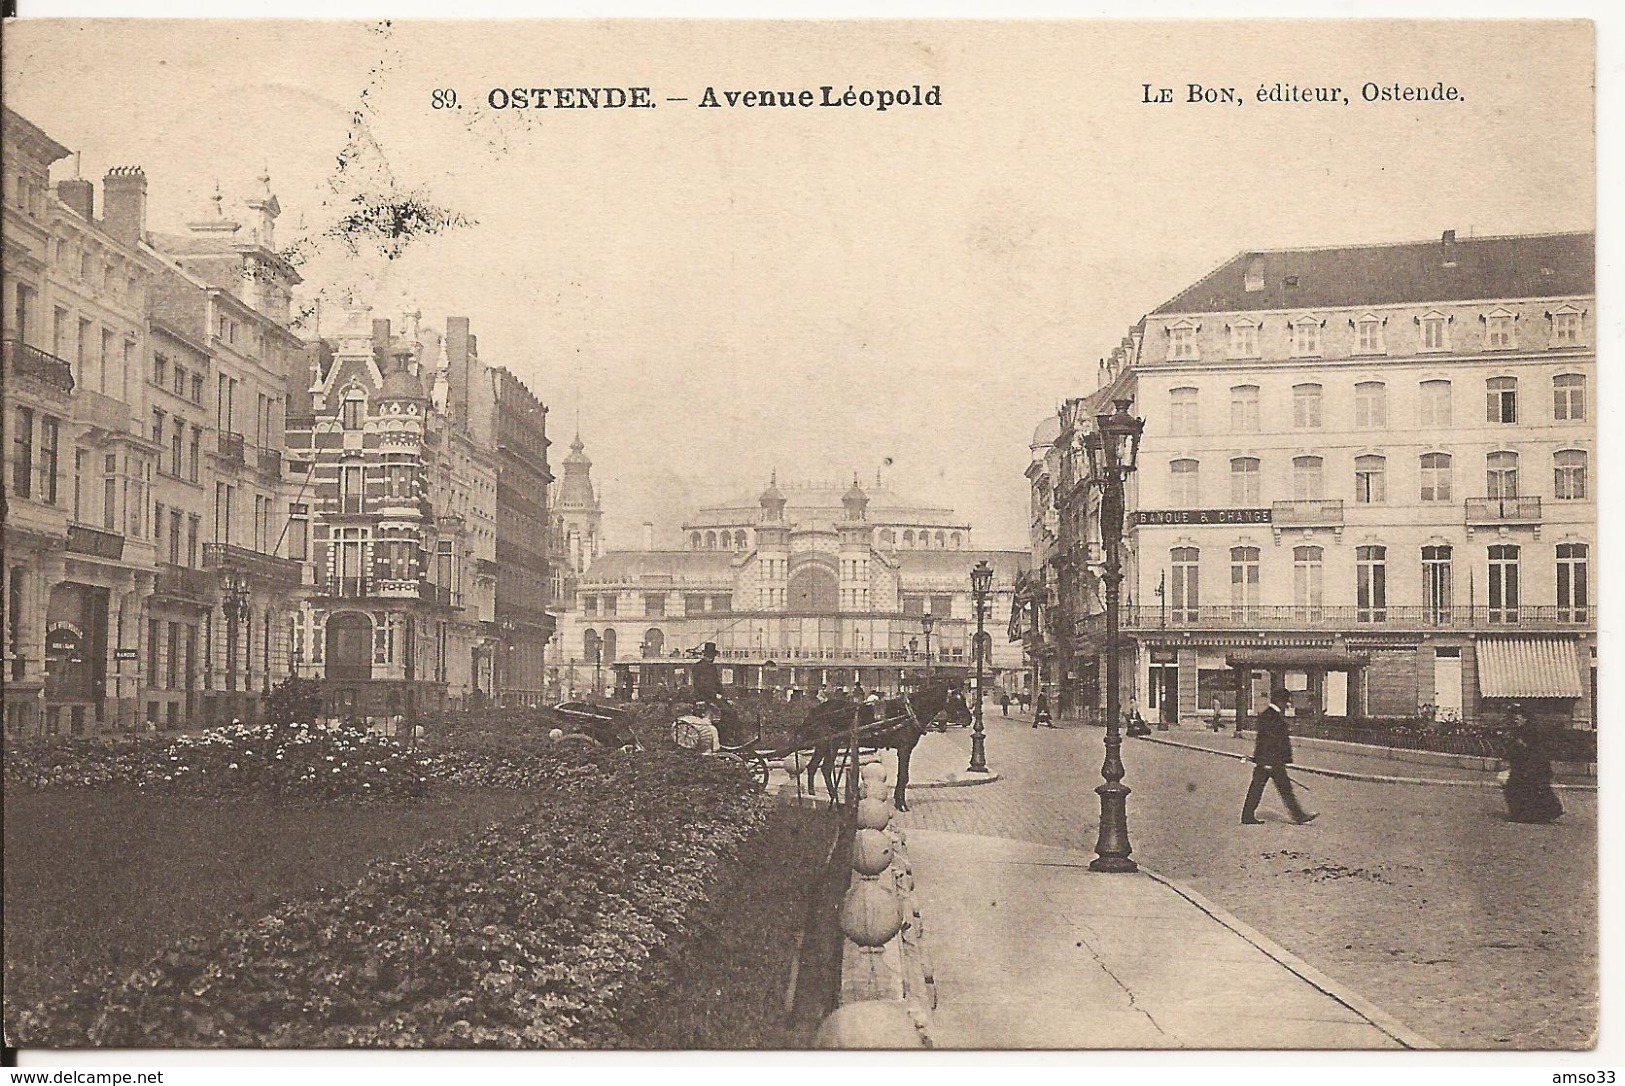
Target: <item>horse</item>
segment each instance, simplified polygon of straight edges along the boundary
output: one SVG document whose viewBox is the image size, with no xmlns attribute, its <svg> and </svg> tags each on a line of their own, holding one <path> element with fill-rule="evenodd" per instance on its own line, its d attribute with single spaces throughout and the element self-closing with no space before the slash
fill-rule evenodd
<svg viewBox="0 0 1625 1086">
<path fill-rule="evenodd" d="M 798 730 L 797 735 L 806 739 L 798 748 L 812 748 L 812 755 L 806 770 L 808 791 L 812 790 L 815 773 L 821 768 L 830 798 L 835 798 L 834 765 L 839 753 L 850 745 L 853 713 L 860 713 L 858 743 L 863 749 L 894 749 L 897 753 L 897 780 L 894 792 L 894 803 L 897 811 L 907 811 L 906 792 L 912 751 L 924 732 L 948 704 L 952 684 L 945 681 L 933 681 L 912 692 L 872 706 L 843 701 L 829 701 L 814 707 Z M 874 711 L 886 712 L 888 706 L 894 706 L 897 722 L 877 732 L 872 727 Z"/>
</svg>

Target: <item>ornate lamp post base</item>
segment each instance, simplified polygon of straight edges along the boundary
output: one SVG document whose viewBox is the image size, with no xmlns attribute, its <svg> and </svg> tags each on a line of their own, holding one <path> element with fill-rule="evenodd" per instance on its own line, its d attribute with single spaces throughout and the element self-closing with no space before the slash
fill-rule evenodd
<svg viewBox="0 0 1625 1086">
<path fill-rule="evenodd" d="M 972 734 L 971 758 L 968 772 L 985 773 L 990 772 L 985 755 L 985 735 L 979 730 Z M 977 726 L 980 728 L 980 721 Z"/>
<path fill-rule="evenodd" d="M 1137 864 L 1130 858 L 1131 848 L 1128 840 L 1126 818 L 1126 799 L 1132 790 L 1120 783 L 1106 783 L 1095 789 L 1101 800 L 1101 814 L 1099 836 L 1095 847 L 1097 856 L 1090 864 L 1091 871 L 1112 873 L 1132 873 L 1138 870 Z"/>
</svg>

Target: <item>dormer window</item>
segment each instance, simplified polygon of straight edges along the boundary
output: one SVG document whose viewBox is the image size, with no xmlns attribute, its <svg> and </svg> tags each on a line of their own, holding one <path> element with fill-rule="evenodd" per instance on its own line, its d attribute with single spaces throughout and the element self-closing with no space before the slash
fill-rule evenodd
<svg viewBox="0 0 1625 1086">
<path fill-rule="evenodd" d="M 1449 317 L 1436 311 L 1425 314 L 1418 319 L 1420 334 L 1420 348 L 1424 351 L 1443 351 L 1449 349 L 1448 334 Z"/>
<path fill-rule="evenodd" d="M 1229 326 L 1229 353 L 1231 358 L 1257 358 L 1259 354 L 1258 324 L 1250 319 L 1244 318 Z"/>
<path fill-rule="evenodd" d="M 1373 314 L 1366 314 L 1353 321 L 1355 336 L 1355 353 L 1367 355 L 1385 353 L 1385 346 L 1383 338 L 1383 321 Z"/>
<path fill-rule="evenodd" d="M 1554 348 L 1579 346 L 1582 342 L 1582 311 L 1571 305 L 1565 305 L 1549 314 L 1550 324 L 1549 346 Z"/>
<path fill-rule="evenodd" d="M 1187 320 L 1178 322 L 1169 328 L 1170 341 L 1168 359 L 1173 360 L 1194 360 L 1198 358 L 1197 334 L 1198 326 L 1193 322 Z"/>
<path fill-rule="evenodd" d="M 1494 350 L 1511 349 L 1515 347 L 1515 328 L 1516 314 L 1503 308 L 1498 308 L 1485 316 L 1485 349 Z"/>
<path fill-rule="evenodd" d="M 345 430 L 361 430 L 365 411 L 365 402 L 363 394 L 358 391 L 348 392 L 341 404 L 341 424 Z"/>
<path fill-rule="evenodd" d="M 1313 317 L 1301 317 L 1290 323 L 1292 356 L 1298 358 L 1319 357 L 1322 352 L 1320 335 L 1322 323 Z"/>
</svg>

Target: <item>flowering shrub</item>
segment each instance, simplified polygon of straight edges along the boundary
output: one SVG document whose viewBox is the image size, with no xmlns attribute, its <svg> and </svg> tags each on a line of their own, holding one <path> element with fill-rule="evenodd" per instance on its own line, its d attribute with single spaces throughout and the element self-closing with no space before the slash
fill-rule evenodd
<svg viewBox="0 0 1625 1086">
<path fill-rule="evenodd" d="M 161 1047 L 237 1046 L 622 1047 L 627 1041 L 619 1024 L 649 1010 L 669 984 L 710 891 L 733 870 L 740 844 L 765 821 L 768 808 L 740 767 L 724 760 L 667 752 L 631 755 L 593 751 L 536 759 L 525 784 L 548 790 L 547 799 L 523 817 L 459 841 L 429 847 L 404 859 L 377 865 L 352 889 L 336 896 L 293 905 L 212 940 L 193 938 L 167 949 L 107 994 L 88 1038 L 52 1036 L 49 1019 L 38 1013 L 17 1020 L 18 1043 Z"/>
<path fill-rule="evenodd" d="M 34 788 L 130 785 L 168 794 L 213 795 L 254 792 L 321 798 L 413 798 L 425 793 L 428 782 L 423 758 L 392 740 L 356 731 L 328 731 L 301 726 L 238 724 L 168 741 L 150 740 L 105 744 L 97 742 L 20 746 L 5 753 L 6 784 Z"/>
</svg>

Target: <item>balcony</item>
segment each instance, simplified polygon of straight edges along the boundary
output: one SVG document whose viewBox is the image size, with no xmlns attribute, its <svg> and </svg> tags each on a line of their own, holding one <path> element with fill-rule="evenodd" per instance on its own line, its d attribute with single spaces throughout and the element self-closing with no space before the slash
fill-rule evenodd
<svg viewBox="0 0 1625 1086">
<path fill-rule="evenodd" d="M 261 447 L 258 451 L 258 468 L 261 473 L 269 474 L 280 478 L 282 471 L 282 456 L 279 450 Z"/>
<path fill-rule="evenodd" d="M 1121 627 L 1143 631 L 1162 629 L 1186 631 L 1338 631 L 1346 633 L 1386 630 L 1406 631 L 1427 630 L 1489 631 L 1512 629 L 1540 631 L 1589 630 L 1595 627 L 1595 609 L 1588 607 L 1520 606 L 1516 607 L 1441 607 L 1418 605 L 1381 607 L 1285 605 L 1170 607 L 1152 605 L 1123 607 Z"/>
<path fill-rule="evenodd" d="M 330 597 L 354 599 L 369 598 L 374 595 L 375 583 L 365 577 L 345 577 L 331 576 L 320 585 L 322 594 Z"/>
<path fill-rule="evenodd" d="M 1332 528 L 1340 541 L 1344 525 L 1344 502 L 1340 499 L 1300 499 L 1274 502 L 1271 507 L 1271 525 L 1277 545 L 1284 530 L 1297 529 Z"/>
<path fill-rule="evenodd" d="M 494 578 L 498 575 L 498 567 L 496 562 L 491 560 L 490 559 L 476 559 L 476 574 L 481 577 Z"/>
<path fill-rule="evenodd" d="M 1474 528 L 1487 527 L 1535 526 L 1537 538 L 1542 519 L 1541 499 L 1537 496 L 1499 497 L 1469 498 L 1465 504 L 1465 522 L 1470 537 Z"/>
<path fill-rule="evenodd" d="M 193 604 L 211 604 L 213 599 L 212 594 L 213 580 L 206 571 L 168 564 L 159 564 L 154 589 L 155 597 Z"/>
<path fill-rule="evenodd" d="M 302 564 L 296 560 L 283 558 L 228 544 L 205 543 L 202 563 L 205 570 L 233 571 L 286 588 L 299 587 L 302 577 Z"/>
<path fill-rule="evenodd" d="M 125 540 L 124 535 L 79 524 L 69 524 L 67 530 L 66 548 L 68 552 L 117 561 L 122 558 Z"/>
<path fill-rule="evenodd" d="M 4 340 L 3 345 L 5 371 L 8 376 L 31 379 L 51 389 L 64 394 L 72 393 L 75 384 L 70 363 L 48 353 L 14 340 Z"/>
<path fill-rule="evenodd" d="M 226 431 L 219 431 L 217 435 L 218 439 L 218 453 L 221 458 L 240 464 L 246 465 L 245 448 L 243 434 Z"/>
<path fill-rule="evenodd" d="M 379 579 L 372 582 L 370 595 L 380 598 L 391 599 L 420 599 L 422 594 L 422 583 L 415 579 Z"/>
</svg>

